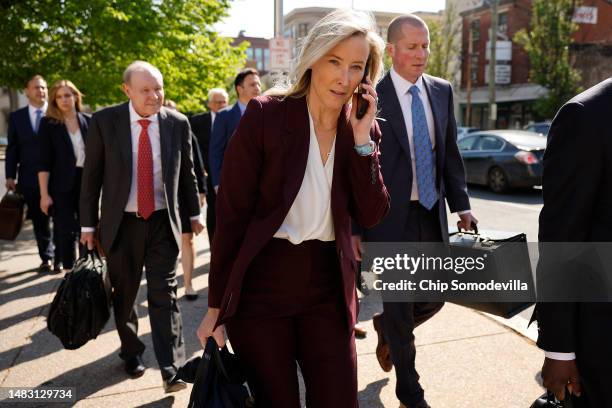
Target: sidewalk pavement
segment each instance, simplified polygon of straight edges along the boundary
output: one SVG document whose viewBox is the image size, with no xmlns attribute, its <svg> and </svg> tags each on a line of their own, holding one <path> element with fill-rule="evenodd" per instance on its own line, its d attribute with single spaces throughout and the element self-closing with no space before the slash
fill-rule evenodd
<svg viewBox="0 0 612 408">
<path fill-rule="evenodd" d="M 122 361 L 118 358 L 119 342 L 112 317 L 99 337 L 77 350 L 64 350 L 59 340 L 46 329 L 46 314 L 62 276 L 37 274 L 36 267 L 40 264 L 29 221 L 16 242 L 0 241 L 0 387 L 76 387 L 77 407 L 183 407 L 187 405 L 191 388 L 172 394 L 164 394 L 153 351 L 147 312 L 146 283 L 144 279 L 138 298 L 140 336 L 148 347 L 143 357 L 149 368 L 143 377 L 133 380 L 125 377 Z M 529 338 L 487 316 L 463 307 L 447 304 L 438 315 L 416 330 L 417 365 L 428 402 L 435 408 L 526 408 L 543 392 L 536 379 L 544 356 Z M 360 318 L 369 330 L 365 340 L 357 340 L 360 408 L 399 407 L 394 394 L 395 374 L 381 371 L 375 356 L 376 337 L 371 318 L 381 307 L 371 302 L 363 302 Z M 201 351 L 195 331 L 206 310 L 209 254 L 207 239 L 204 234 L 196 238 L 197 258 L 194 284 L 201 294 L 196 302 L 185 300 L 181 271 L 179 278 L 179 292 L 187 354 L 191 356 Z M 514 322 L 516 330 L 524 330 L 525 323 Z M 27 403 L 10 406 L 32 406 Z M 61 406 L 48 403 L 43 406 Z"/>
</svg>

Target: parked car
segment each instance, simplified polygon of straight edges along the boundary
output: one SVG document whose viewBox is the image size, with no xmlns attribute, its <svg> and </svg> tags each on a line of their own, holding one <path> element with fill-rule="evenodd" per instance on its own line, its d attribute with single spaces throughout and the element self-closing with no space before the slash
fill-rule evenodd
<svg viewBox="0 0 612 408">
<path fill-rule="evenodd" d="M 470 133 L 481 130 L 480 128 L 474 127 L 465 127 L 459 126 L 461 127 L 457 127 L 457 140 L 459 140 L 466 136 Z"/>
<path fill-rule="evenodd" d="M 524 130 L 527 131 L 538 133 L 543 134 L 541 135 L 547 136 L 551 125 L 551 121 L 545 121 L 541 122 L 538 122 L 529 124 L 524 127 Z"/>
<path fill-rule="evenodd" d="M 516 187 L 530 187 L 542 184 L 542 159 L 546 145 L 546 139 L 541 134 L 519 130 L 491 130 L 472 133 L 457 142 L 465 165 L 467 182 L 476 184 L 487 185 L 496 193 L 502 193 Z"/>
</svg>

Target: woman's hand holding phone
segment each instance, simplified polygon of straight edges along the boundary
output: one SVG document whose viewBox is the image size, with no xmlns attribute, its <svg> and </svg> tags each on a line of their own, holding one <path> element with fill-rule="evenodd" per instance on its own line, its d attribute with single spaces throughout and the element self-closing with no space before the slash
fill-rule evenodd
<svg viewBox="0 0 612 408">
<path fill-rule="evenodd" d="M 373 86 L 369 77 L 365 77 L 365 82 L 360 83 L 360 87 L 364 93 L 356 93 L 353 95 L 351 112 L 350 117 L 350 121 L 353 129 L 355 145 L 362 145 L 367 144 L 370 140 L 370 131 L 372 124 L 375 119 L 375 115 L 377 110 L 377 93 Z M 362 118 L 358 118 L 357 113 L 360 99 L 363 99 L 368 105 Z"/>
</svg>

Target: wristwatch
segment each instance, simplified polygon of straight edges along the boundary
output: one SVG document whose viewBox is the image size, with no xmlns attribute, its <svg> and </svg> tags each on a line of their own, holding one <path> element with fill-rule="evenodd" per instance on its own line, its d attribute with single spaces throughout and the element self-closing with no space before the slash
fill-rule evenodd
<svg viewBox="0 0 612 408">
<path fill-rule="evenodd" d="M 355 145 L 354 148 L 357 153 L 362 156 L 367 156 L 371 154 L 375 151 L 375 144 L 371 139 L 368 143 L 360 145 Z"/>
</svg>

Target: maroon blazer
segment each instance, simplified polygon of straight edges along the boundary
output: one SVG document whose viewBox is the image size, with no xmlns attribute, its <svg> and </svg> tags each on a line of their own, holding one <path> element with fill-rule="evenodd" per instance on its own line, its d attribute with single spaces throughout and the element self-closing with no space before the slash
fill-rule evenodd
<svg viewBox="0 0 612 408">
<path fill-rule="evenodd" d="M 254 99 L 249 103 L 239 125 L 226 150 L 216 203 L 217 225 L 212 248 L 209 282 L 209 307 L 221 308 L 217 324 L 223 324 L 235 313 L 238 305 L 243 278 L 250 263 L 279 229 L 299 191 L 305 172 L 309 148 L 309 120 L 306 98 L 280 98 L 263 96 Z M 354 149 L 354 138 L 349 119 L 349 109 L 345 106 L 338 120 L 331 197 L 331 206 L 338 258 L 341 266 L 345 301 L 351 329 L 356 318 L 355 260 L 351 244 L 351 218 L 366 228 L 379 223 L 389 209 L 389 197 L 380 172 L 378 149 L 369 156 L 359 156 Z M 381 134 L 375 121 L 371 130 L 371 138 L 378 144 Z"/>
</svg>

